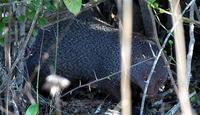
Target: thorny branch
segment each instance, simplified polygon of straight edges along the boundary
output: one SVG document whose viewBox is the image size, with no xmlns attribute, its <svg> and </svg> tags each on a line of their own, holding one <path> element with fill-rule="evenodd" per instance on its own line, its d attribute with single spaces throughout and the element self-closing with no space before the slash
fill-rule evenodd
<svg viewBox="0 0 200 115">
<path fill-rule="evenodd" d="M 74 92 L 74 91 L 84 87 L 90 87 L 91 85 L 104 80 L 110 80 L 110 78 L 116 76 L 114 75 L 120 74 L 121 71 L 117 71 L 119 72 L 116 72 L 108 76 L 100 78 L 101 79 L 97 79 L 98 75 L 97 77 L 95 76 L 94 75 L 95 79 L 95 80 L 91 82 L 85 84 L 81 84 L 77 87 L 73 89 L 72 89 L 69 91 L 63 94 L 61 97 L 63 97 L 69 94 L 73 94 L 71 93 Z M 154 59 L 154 57 L 150 58 L 149 58 L 143 61 L 137 63 L 133 65 L 131 65 L 129 69 L 130 69 L 139 65 L 140 64 L 141 64 Z"/>
<path fill-rule="evenodd" d="M 186 7 L 181 14 L 181 16 L 177 18 L 177 23 L 176 21 L 168 34 L 165 39 L 159 52 L 158 55 L 157 55 L 151 70 L 150 75 L 149 73 L 148 78 L 146 82 L 147 83 L 144 90 L 142 100 L 140 112 L 140 115 L 143 115 L 144 105 L 147 92 L 148 86 L 152 76 L 157 63 L 161 55 L 161 54 L 165 47 L 169 38 L 177 25 L 179 22 L 178 22 L 181 18 L 182 20 L 182 15 L 186 12 L 187 8 L 188 10 L 189 8 L 195 0 L 194 0 L 190 1 L 190 2 Z"/>
</svg>

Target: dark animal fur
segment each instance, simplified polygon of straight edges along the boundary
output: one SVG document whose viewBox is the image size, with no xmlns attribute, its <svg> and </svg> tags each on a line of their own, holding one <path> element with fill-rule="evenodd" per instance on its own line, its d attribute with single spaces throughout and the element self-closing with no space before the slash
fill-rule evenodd
<svg viewBox="0 0 200 115">
<path fill-rule="evenodd" d="M 98 79 L 99 78 L 105 77 L 120 71 L 120 46 L 119 31 L 108 26 L 100 22 L 93 18 L 78 18 L 71 20 L 67 20 L 59 23 L 59 45 L 58 52 L 57 69 L 56 74 L 66 77 L 73 82 L 81 80 L 86 81 L 90 81 L 95 80 L 95 73 Z M 50 74 L 49 66 L 54 65 L 55 55 L 56 25 L 48 28 L 45 28 L 43 37 L 43 31 L 41 29 L 39 32 L 35 42 L 32 48 L 32 55 L 27 61 L 27 65 L 30 72 L 33 72 L 33 70 L 38 63 L 40 51 L 40 46 L 43 38 L 44 38 L 44 42 L 43 47 L 42 54 L 47 53 L 49 54 L 49 58 L 44 62 L 42 64 L 40 73 L 40 79 L 44 80 L 46 76 Z M 158 52 L 157 46 L 150 42 L 143 40 L 144 37 L 133 34 L 132 51 L 132 65 L 136 64 L 143 61 L 153 57 L 150 45 L 151 44 L 152 48 L 155 53 Z M 144 89 L 146 80 L 151 69 L 154 59 L 150 59 L 150 60 L 139 64 L 131 68 L 131 82 L 137 84 L 140 88 Z M 149 86 L 148 90 L 148 94 L 154 96 L 156 95 L 160 86 L 166 81 L 167 77 L 167 71 L 165 67 L 162 59 L 160 59 L 157 65 Z M 105 89 L 113 95 L 119 99 L 120 92 L 119 94 L 120 80 L 119 73 L 109 78 L 112 80 L 105 80 L 98 83 L 98 87 Z"/>
</svg>

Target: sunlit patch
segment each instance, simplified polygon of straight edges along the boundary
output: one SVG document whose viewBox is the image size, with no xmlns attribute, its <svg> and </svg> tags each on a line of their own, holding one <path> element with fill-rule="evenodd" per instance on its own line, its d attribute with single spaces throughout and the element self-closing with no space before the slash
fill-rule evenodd
<svg viewBox="0 0 200 115">
<path fill-rule="evenodd" d="M 42 56 L 42 60 L 44 61 L 48 59 L 49 57 L 49 53 L 45 52 L 44 53 Z"/>
<path fill-rule="evenodd" d="M 160 92 L 163 92 L 165 88 L 165 86 L 163 84 L 159 89 Z"/>
<path fill-rule="evenodd" d="M 48 76 L 47 75 L 46 81 L 43 87 L 44 89 L 49 91 L 51 96 L 53 97 L 60 94 L 62 90 L 68 87 L 69 87 L 70 83 L 70 81 L 66 78 L 53 74 L 52 74 Z"/>
<path fill-rule="evenodd" d="M 96 18 L 94 19 L 99 22 L 99 24 L 97 23 L 92 23 L 89 25 L 91 29 L 102 31 L 107 32 L 112 32 L 118 29 L 111 28 L 113 29 L 111 29 L 109 26 L 111 26 L 111 25 L 103 21 Z M 106 25 L 106 26 L 102 26 L 102 25 Z M 107 25 L 108 27 L 106 27 Z"/>
<path fill-rule="evenodd" d="M 142 57 L 145 59 L 146 59 L 146 57 L 143 53 Z"/>
</svg>

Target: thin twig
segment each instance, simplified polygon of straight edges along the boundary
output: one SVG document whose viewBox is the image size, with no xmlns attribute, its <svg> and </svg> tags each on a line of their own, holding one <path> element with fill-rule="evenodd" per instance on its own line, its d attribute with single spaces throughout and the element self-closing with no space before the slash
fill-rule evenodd
<svg viewBox="0 0 200 115">
<path fill-rule="evenodd" d="M 174 34 L 175 44 L 176 56 L 177 66 L 178 90 L 178 97 L 180 102 L 182 114 L 185 115 L 192 115 L 192 109 L 189 98 L 188 84 L 188 80 L 186 74 L 186 56 L 185 39 L 184 34 L 183 21 L 178 19 L 180 18 L 178 17 L 182 17 L 181 12 L 180 6 L 179 2 L 181 2 L 178 0 L 174 0 L 170 2 L 172 13 L 172 17 L 173 23 L 174 25 L 177 21 L 178 23 L 176 27 L 175 26 Z M 193 1 L 192 5 L 194 3 Z"/>
<path fill-rule="evenodd" d="M 31 37 L 33 30 L 35 27 L 38 17 L 43 5 L 43 0 L 40 0 L 40 3 L 37 10 L 31 25 L 30 29 L 26 38 L 26 39 L 22 45 L 21 49 L 18 55 L 11 68 L 11 73 L 13 71 L 19 61 L 22 57 L 23 52 L 24 52 L 27 45 Z"/>
<path fill-rule="evenodd" d="M 3 113 L 7 113 L 6 115 L 14 115 L 14 113 L 10 111 L 8 111 L 8 113 L 5 111 L 7 110 L 0 105 L 0 111 Z"/>
<path fill-rule="evenodd" d="M 200 27 L 200 21 L 195 20 L 194 17 L 192 20 L 190 17 L 190 19 L 186 17 L 183 17 L 183 21 L 186 23 L 192 23 L 199 27 Z"/>
<path fill-rule="evenodd" d="M 8 33 L 5 38 L 5 44 L 4 49 L 5 57 L 4 55 L 5 61 L 5 65 L 7 72 L 10 72 L 11 64 L 11 36 L 9 32 L 11 29 L 11 22 L 13 17 L 11 16 L 13 16 L 13 12 L 12 5 L 10 5 L 9 8 L 9 16 L 8 29 Z M 10 96 L 9 96 L 10 88 L 9 83 L 6 87 L 5 98 L 6 96 L 6 104 L 5 102 L 6 108 L 6 114 L 8 114 L 8 105 L 9 107 L 8 101 Z M 11 76 L 5 76 L 9 78 L 7 79 L 11 79 Z M 11 3 L 11 0 L 9 0 L 9 3 Z"/>
<path fill-rule="evenodd" d="M 181 15 L 179 18 L 178 16 L 177 23 L 176 21 L 173 27 L 172 27 L 170 31 L 166 37 L 162 46 L 158 54 L 159 55 L 157 55 L 151 70 L 150 74 L 148 76 L 147 83 L 151 81 L 150 80 L 152 76 L 157 63 L 159 58 L 160 57 L 162 52 L 165 47 L 165 45 L 166 45 L 168 40 L 175 28 L 179 22 L 178 21 L 183 18 L 182 17 Z M 148 85 L 149 84 L 145 85 L 145 88 L 143 94 L 141 106 L 140 113 L 140 115 L 143 115 L 144 105 L 147 91 Z M 183 11 L 182 14 L 183 15 L 186 11 L 192 4 L 195 0 L 192 0 L 186 7 Z"/>
<path fill-rule="evenodd" d="M 78 87 L 74 88 L 67 92 L 62 95 L 61 97 L 63 97 L 69 94 L 70 94 L 76 90 L 77 90 L 84 87 L 89 87 L 91 85 L 96 83 L 107 79 L 108 80 L 110 80 L 110 78 L 120 73 L 122 71 L 117 71 L 119 72 L 116 72 L 110 75 L 103 77 L 99 79 L 94 78 L 96 79 L 95 80 L 88 83 L 79 85 Z M 131 65 L 129 69 L 133 69 L 131 68 L 136 67 L 141 64 L 154 59 L 154 57 L 150 58 L 149 58 L 143 61 L 137 63 L 133 65 Z"/>
<path fill-rule="evenodd" d="M 27 1 L 12 1 L 14 2 L 2 3 L 1 2 L 0 7 L 9 6 L 9 5 L 18 4 L 25 3 Z"/>
<path fill-rule="evenodd" d="M 165 115 L 175 115 L 175 114 L 178 110 L 180 107 L 180 103 L 178 103 L 172 107 Z M 196 96 L 196 92 L 194 92 L 190 94 L 190 98 L 194 96 L 195 94 Z"/>
<path fill-rule="evenodd" d="M 156 27 L 154 16 L 150 8 L 149 9 L 150 17 L 152 18 L 149 18 L 153 21 L 151 21 L 152 25 L 152 28 L 149 29 L 154 32 L 151 33 L 154 34 L 148 37 L 153 37 L 160 51 L 161 48 L 161 44 L 160 44 L 157 32 Z M 176 94 L 178 94 L 178 88 L 177 87 L 174 79 L 172 73 L 169 62 L 168 63 L 167 57 L 166 59 L 164 52 L 163 54 L 163 51 L 161 55 L 163 59 L 167 69 L 169 76 L 169 77 L 174 88 Z M 170 12 L 167 14 L 172 14 Z M 168 30 L 166 31 L 170 33 Z M 146 7 L 148 7 L 147 4 Z M 148 2 L 147 0 L 146 2 Z M 162 27 L 162 24 L 161 25 Z"/>
<path fill-rule="evenodd" d="M 190 25 L 189 34 L 190 32 L 190 39 L 188 52 L 187 57 L 187 75 L 188 83 L 188 87 L 189 89 L 189 85 L 192 74 L 191 73 L 191 66 L 193 54 L 194 46 L 195 42 L 194 31 L 194 23 L 191 22 Z M 195 7 L 194 2 L 190 8 L 190 19 L 193 20 L 194 20 L 194 5 Z"/>
<path fill-rule="evenodd" d="M 16 102 L 15 101 L 14 96 L 15 98 L 16 94 L 14 90 L 13 92 L 11 89 L 12 97 L 12 102 L 15 115 L 21 115 L 19 113 L 19 109 Z"/>
<path fill-rule="evenodd" d="M 34 69 L 37 69 L 37 82 L 36 86 L 37 98 L 37 103 L 39 103 L 39 88 L 40 74 L 41 62 L 42 56 L 42 52 L 44 39 L 44 35 L 45 31 L 43 29 L 42 42 L 41 40 L 40 50 L 39 59 L 38 66 Z M 34 74 L 33 73 L 33 75 L 34 75 Z"/>
<path fill-rule="evenodd" d="M 195 2 L 194 6 L 195 10 L 194 8 L 196 16 L 199 22 L 200 20 L 200 13 L 198 8 L 196 4 Z"/>
</svg>

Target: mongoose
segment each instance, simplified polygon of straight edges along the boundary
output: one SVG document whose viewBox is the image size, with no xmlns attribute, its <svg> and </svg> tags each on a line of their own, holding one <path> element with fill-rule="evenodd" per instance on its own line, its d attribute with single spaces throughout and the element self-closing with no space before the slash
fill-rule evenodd
<svg viewBox="0 0 200 115">
<path fill-rule="evenodd" d="M 119 31 L 118 29 L 114 29 L 92 17 L 81 18 L 81 14 L 74 19 L 66 20 L 59 23 L 59 37 L 58 49 L 56 74 L 66 77 L 73 83 L 80 80 L 85 81 L 92 81 L 96 79 L 108 76 L 114 74 L 110 79 L 103 80 L 97 84 L 98 88 L 102 88 L 109 92 L 113 95 L 118 98 L 120 97 L 120 46 Z M 153 52 L 158 54 L 158 49 L 156 45 L 152 42 L 146 41 L 148 40 L 143 40 L 144 36 L 133 34 L 132 37 L 132 53 L 131 82 L 136 84 L 143 90 L 145 86 L 148 75 L 149 74 L 154 61 Z M 27 64 L 29 72 L 31 73 L 38 63 L 39 60 L 40 48 L 43 38 L 43 44 L 42 55 L 47 54 L 50 56 L 44 61 L 42 61 L 40 75 L 40 79 L 44 80 L 46 76 L 50 74 L 50 66 L 54 66 L 55 58 L 56 29 L 56 24 L 52 26 L 39 31 L 31 50 L 33 55 L 27 60 Z M 148 89 L 148 95 L 153 96 L 157 95 L 158 90 L 161 85 L 166 81 L 167 77 L 167 70 L 164 64 L 163 59 L 159 59 Z"/>
</svg>

